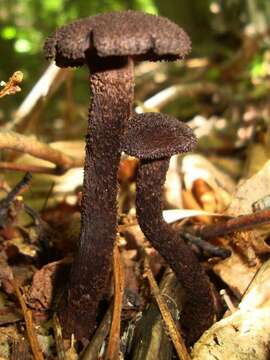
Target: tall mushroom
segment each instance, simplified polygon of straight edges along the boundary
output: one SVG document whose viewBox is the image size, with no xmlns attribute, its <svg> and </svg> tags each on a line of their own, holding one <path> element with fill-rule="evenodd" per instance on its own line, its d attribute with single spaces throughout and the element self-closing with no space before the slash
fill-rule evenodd
<svg viewBox="0 0 270 360">
<path fill-rule="evenodd" d="M 92 94 L 92 100 L 89 115 L 89 123 L 86 140 L 86 150 L 82 206 L 82 216 L 80 240 L 71 273 L 67 300 L 67 304 L 60 314 L 60 318 L 63 325 L 64 336 L 68 336 L 74 333 L 77 339 L 87 338 L 94 328 L 98 305 L 104 293 L 109 278 L 113 245 L 116 234 L 117 218 L 116 196 L 117 192 L 117 172 L 120 159 L 120 146 L 124 127 L 130 115 L 133 103 L 134 76 L 133 71 L 134 60 L 175 60 L 183 58 L 190 50 L 190 40 L 184 31 L 177 25 L 165 18 L 151 15 L 136 11 L 126 11 L 102 14 L 80 20 L 65 26 L 56 31 L 45 43 L 46 58 L 55 59 L 57 65 L 61 67 L 88 65 L 90 72 L 90 86 Z"/>
<path fill-rule="evenodd" d="M 146 237 L 150 242 L 164 258 L 174 271 L 185 292 L 183 310 L 180 319 L 188 343 L 192 343 L 213 323 L 214 313 L 213 297 L 211 293 L 209 281 L 192 251 L 180 236 L 178 232 L 172 229 L 164 220 L 162 214 L 162 192 L 171 155 L 182 153 L 192 150 L 196 143 L 196 139 L 189 127 L 175 119 L 163 114 L 155 113 L 135 114 L 128 122 L 123 142 L 123 149 L 127 154 L 138 157 L 140 161 L 137 177 L 136 211 L 139 224 Z"/>
</svg>

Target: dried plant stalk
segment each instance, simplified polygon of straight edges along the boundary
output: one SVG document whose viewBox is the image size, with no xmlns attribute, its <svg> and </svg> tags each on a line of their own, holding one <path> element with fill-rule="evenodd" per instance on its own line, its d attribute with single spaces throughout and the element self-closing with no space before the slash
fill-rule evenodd
<svg viewBox="0 0 270 360">
<path fill-rule="evenodd" d="M 149 265 L 147 258 L 145 258 L 144 267 L 144 273 L 148 280 L 151 290 L 154 296 L 159 308 L 170 337 L 174 345 L 176 351 L 180 360 L 191 360 L 184 342 L 176 326 L 168 307 L 161 294 L 158 286 L 155 280 L 152 272 Z"/>
<path fill-rule="evenodd" d="M 27 333 L 29 341 L 34 357 L 35 360 L 44 360 L 44 358 L 37 339 L 36 333 L 34 329 L 34 325 L 32 319 L 32 313 L 30 309 L 28 309 L 26 305 L 20 290 L 16 282 L 16 280 L 9 280 L 11 283 L 14 289 L 22 310 L 25 321 Z"/>
<path fill-rule="evenodd" d="M 121 316 L 123 296 L 124 286 L 124 276 L 121 262 L 121 258 L 118 246 L 117 247 L 117 243 L 114 247 L 113 256 L 114 283 L 114 303 L 112 321 L 109 338 L 107 354 L 107 360 L 117 360 L 119 357 L 120 328 L 121 324 Z"/>
</svg>

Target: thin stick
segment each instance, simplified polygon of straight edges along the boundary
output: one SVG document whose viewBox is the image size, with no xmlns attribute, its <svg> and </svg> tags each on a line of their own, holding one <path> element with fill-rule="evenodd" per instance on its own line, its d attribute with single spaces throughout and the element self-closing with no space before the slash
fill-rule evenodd
<svg viewBox="0 0 270 360">
<path fill-rule="evenodd" d="M 207 225 L 200 228 L 196 233 L 196 235 L 207 239 L 232 233 L 246 230 L 251 229 L 257 226 L 270 223 L 270 210 L 263 210 L 251 214 L 238 216 L 239 217 L 232 218 L 224 222 L 219 224 Z"/>
<path fill-rule="evenodd" d="M 208 254 L 206 255 L 210 257 L 214 256 L 221 257 L 223 260 L 231 255 L 231 251 L 228 249 L 217 246 L 214 245 L 205 240 L 204 240 L 200 237 L 196 236 L 185 231 L 180 230 L 179 233 L 183 237 L 187 240 L 192 244 L 194 244 L 202 250 Z"/>
<path fill-rule="evenodd" d="M 32 179 L 32 174 L 29 172 L 27 172 L 23 178 L 16 184 L 12 190 L 10 190 L 6 197 L 0 201 L 0 208 L 8 208 L 18 195 L 22 193 L 29 185 Z"/>
<path fill-rule="evenodd" d="M 220 294 L 223 300 L 227 306 L 227 307 L 232 314 L 236 311 L 237 311 L 237 309 L 234 305 L 230 297 L 226 291 L 227 290 L 223 289 L 220 292 Z"/>
<path fill-rule="evenodd" d="M 17 284 L 15 279 L 10 281 L 15 291 L 17 297 L 21 306 L 26 326 L 27 333 L 29 341 L 34 357 L 35 360 L 44 360 L 44 358 L 38 342 L 33 323 L 32 318 L 32 313 L 30 309 L 28 309 L 26 305 L 20 290 Z"/>
<path fill-rule="evenodd" d="M 139 113 L 143 111 L 156 109 L 160 110 L 170 102 L 177 98 L 183 97 L 187 97 L 196 96 L 202 94 L 207 94 L 220 93 L 220 89 L 213 83 L 205 82 L 201 82 L 199 83 L 187 84 L 183 84 L 173 85 L 162 90 L 146 100 L 145 100 L 143 104 L 136 107 L 135 111 Z"/>
<path fill-rule="evenodd" d="M 9 215 L 10 209 L 12 204 L 19 194 L 21 194 L 28 187 L 32 177 L 31 173 L 27 172 L 25 175 L 15 186 L 13 189 L 8 192 L 7 196 L 0 201 L 0 225 L 1 227 L 5 226 L 8 221 L 10 217 L 10 213 Z"/>
<path fill-rule="evenodd" d="M 0 163 L 1 168 L 23 171 L 39 172 L 43 172 L 57 174 L 61 173 L 62 174 L 67 170 L 71 168 L 83 166 L 83 158 L 74 158 L 58 150 L 53 148 L 49 145 L 41 142 L 34 138 L 8 130 L 0 130 L 0 150 L 11 150 L 29 154 L 33 156 L 50 162 L 55 164 L 56 168 L 43 167 L 30 165 L 18 164 L 14 164 L 3 162 Z"/>
<path fill-rule="evenodd" d="M 115 244 L 113 254 L 114 283 L 114 300 L 113 313 L 111 327 L 109 337 L 107 354 L 106 359 L 109 360 L 115 360 L 119 359 L 119 347 L 120 337 L 121 317 L 122 305 L 124 285 L 124 276 L 121 262 L 121 258 L 118 246 L 119 245 Z"/>
<path fill-rule="evenodd" d="M 147 258 L 145 256 L 144 269 L 144 273 L 148 280 L 152 292 L 158 305 L 160 311 L 166 327 L 168 331 L 170 337 L 174 345 L 176 351 L 180 360 L 191 360 L 183 340 L 176 326 L 168 307 L 161 294 L 158 286 L 155 280 L 149 265 Z"/>
<path fill-rule="evenodd" d="M 0 169 L 24 172 L 29 172 L 38 174 L 42 174 L 59 175 L 63 174 L 65 171 L 58 167 L 47 167 L 24 164 L 7 162 L 1 162 L 0 160 Z"/>
<path fill-rule="evenodd" d="M 23 101 L 15 113 L 12 120 L 8 122 L 5 126 L 5 128 L 11 130 L 16 128 L 20 128 L 24 130 L 27 128 L 27 123 L 36 109 L 39 113 L 42 108 L 48 101 L 55 92 L 60 86 L 72 70 L 70 69 L 62 69 L 58 67 L 54 64 L 50 64 L 37 82 Z"/>
</svg>

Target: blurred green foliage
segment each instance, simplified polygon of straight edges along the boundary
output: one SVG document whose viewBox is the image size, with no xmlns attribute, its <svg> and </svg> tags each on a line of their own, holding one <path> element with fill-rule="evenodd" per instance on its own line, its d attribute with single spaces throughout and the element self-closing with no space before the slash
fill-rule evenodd
<svg viewBox="0 0 270 360">
<path fill-rule="evenodd" d="M 14 50 L 18 53 L 25 53 L 32 55 L 40 52 L 42 42 L 45 36 L 58 27 L 75 19 L 107 11 L 117 11 L 127 9 L 136 9 L 145 11 L 151 13 L 157 13 L 157 8 L 152 0 L 110 0 L 90 1 L 78 0 L 80 1 L 62 0 L 46 0 L 42 1 L 34 0 L 15 0 L 9 1 L 1 0 L 0 5 L 1 35 L 2 41 L 10 42 Z"/>
<path fill-rule="evenodd" d="M 32 85 L 32 82 L 37 79 L 41 72 L 40 67 L 44 68 L 45 62 L 42 56 L 42 48 L 45 38 L 58 27 L 73 20 L 102 12 L 130 9 L 142 10 L 151 13 L 157 13 L 157 9 L 153 0 L 107 0 L 91 1 L 79 0 L 75 1 L 71 0 L 45 0 L 41 1 L 37 0 L 0 0 L 0 49 L 1 53 L 0 74 L 0 79 L 5 79 L 14 71 L 18 69 L 24 72 L 26 82 L 29 89 Z"/>
</svg>

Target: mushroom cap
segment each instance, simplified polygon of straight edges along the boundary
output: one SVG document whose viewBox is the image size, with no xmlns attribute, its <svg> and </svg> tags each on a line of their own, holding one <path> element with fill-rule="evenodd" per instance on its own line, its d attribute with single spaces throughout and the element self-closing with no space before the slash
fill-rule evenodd
<svg viewBox="0 0 270 360">
<path fill-rule="evenodd" d="M 191 129 L 184 123 L 173 117 L 159 113 L 150 113 L 138 114 L 134 114 L 129 120 L 123 138 L 122 150 L 129 155 L 137 157 L 141 159 L 159 159 L 186 152 L 193 150 L 197 143 L 197 140 Z"/>
<path fill-rule="evenodd" d="M 185 31 L 176 24 L 164 17 L 152 15 L 137 11 L 130 10 L 119 12 L 111 12 L 85 18 L 64 26 L 59 29 L 51 36 L 46 40 L 44 48 L 47 59 L 55 59 L 57 65 L 61 67 L 74 66 L 81 66 L 86 62 L 86 52 L 95 52 L 99 57 L 122 56 L 130 56 L 140 60 L 149 60 L 153 61 L 162 60 L 174 60 L 181 59 L 191 51 L 191 43 L 189 38 Z"/>
</svg>

